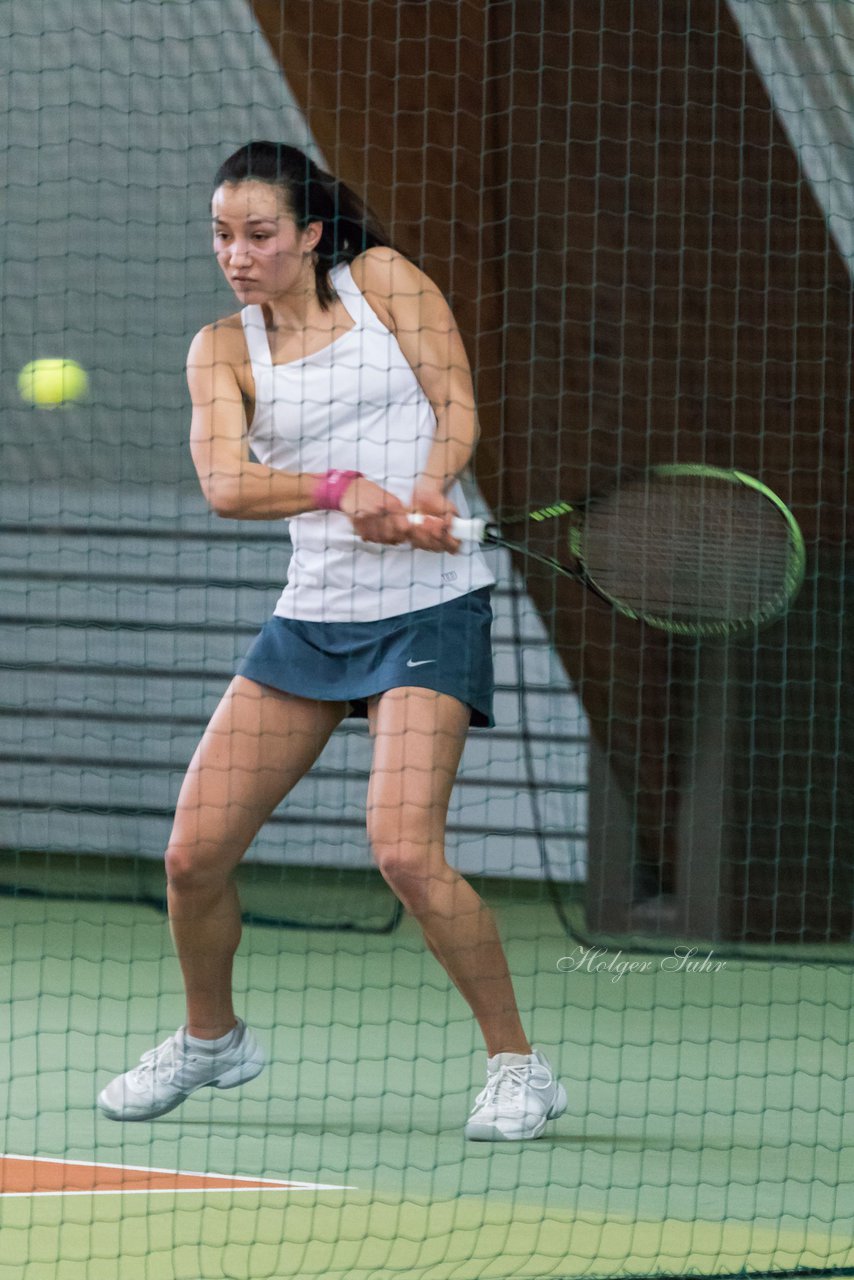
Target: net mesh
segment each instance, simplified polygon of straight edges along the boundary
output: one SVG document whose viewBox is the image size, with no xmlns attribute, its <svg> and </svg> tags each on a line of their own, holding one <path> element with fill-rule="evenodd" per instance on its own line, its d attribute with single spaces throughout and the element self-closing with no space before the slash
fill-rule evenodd
<svg viewBox="0 0 854 1280">
<path fill-rule="evenodd" d="M 4 164 L 0 668 L 0 962 L 6 994 L 0 1024 L 6 1102 L 0 1151 L 1 1280 L 323 1279 L 503 1280 L 526 1277 L 852 1274 L 850 1072 L 854 815 L 850 793 L 851 575 L 847 549 L 851 302 L 847 92 L 854 46 L 854 18 L 830 0 L 514 1 L 398 0 L 6 0 L 0 34 L 5 121 Z M 265 1072 L 235 1090 L 203 1089 L 152 1123 L 120 1124 L 95 1109 L 96 1093 L 184 1022 L 184 987 L 167 921 L 163 855 L 187 765 L 238 661 L 275 605 L 292 553 L 283 523 L 217 518 L 204 503 L 190 457 L 184 363 L 193 333 L 238 308 L 209 247 L 210 183 L 225 155 L 254 137 L 303 146 L 358 190 L 452 303 L 473 366 L 482 427 L 471 507 L 484 517 L 607 489 L 622 469 L 697 462 L 757 475 L 794 510 L 808 543 L 806 585 L 784 621 L 732 644 L 704 645 L 652 633 L 536 563 L 492 550 L 497 727 L 470 734 L 447 820 L 447 855 L 496 917 L 524 1026 L 567 1082 L 569 1107 L 537 1143 L 463 1143 L 461 1127 L 484 1078 L 485 1049 L 472 1012 L 373 863 L 364 827 L 373 745 L 365 725 L 349 721 L 257 835 L 236 875 L 245 926 L 232 977 L 237 1006 L 269 1059 Z M 89 383 L 44 384 L 39 405 L 21 398 L 17 374 L 34 360 L 75 360 Z M 553 556 L 554 521 L 531 529 L 531 548 Z M 751 573 L 774 549 L 763 525 Z"/>
</svg>

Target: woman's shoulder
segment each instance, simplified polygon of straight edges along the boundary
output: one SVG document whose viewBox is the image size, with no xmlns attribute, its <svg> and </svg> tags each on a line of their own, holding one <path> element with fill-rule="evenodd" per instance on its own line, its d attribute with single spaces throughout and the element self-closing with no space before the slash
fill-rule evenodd
<svg viewBox="0 0 854 1280">
<path fill-rule="evenodd" d="M 246 357 L 246 349 L 241 312 L 236 312 L 206 325 L 195 334 L 190 347 L 190 357 L 205 357 L 236 364 L 244 364 Z"/>
<path fill-rule="evenodd" d="M 369 248 L 350 263 L 353 280 L 384 325 L 395 334 L 419 324 L 425 302 L 432 296 L 441 300 L 440 292 L 432 280 L 414 263 L 397 250 L 385 246 Z"/>
<path fill-rule="evenodd" d="M 388 299 L 399 293 L 408 282 L 421 287 L 427 278 L 421 270 L 401 252 L 389 246 L 374 246 L 362 252 L 349 265 L 355 283 L 364 291 L 368 290 Z"/>
</svg>

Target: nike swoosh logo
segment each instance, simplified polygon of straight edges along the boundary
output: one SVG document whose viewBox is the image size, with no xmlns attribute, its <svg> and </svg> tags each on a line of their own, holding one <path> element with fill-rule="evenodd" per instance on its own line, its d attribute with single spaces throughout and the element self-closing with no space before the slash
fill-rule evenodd
<svg viewBox="0 0 854 1280">
<path fill-rule="evenodd" d="M 436 660 L 422 660 L 414 661 L 410 658 L 407 662 L 407 667 L 412 668 L 416 667 L 430 663 L 435 663 Z"/>
</svg>

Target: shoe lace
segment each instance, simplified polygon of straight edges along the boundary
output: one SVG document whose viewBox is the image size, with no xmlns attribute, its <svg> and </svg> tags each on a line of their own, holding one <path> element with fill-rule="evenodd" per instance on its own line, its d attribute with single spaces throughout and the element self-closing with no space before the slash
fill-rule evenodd
<svg viewBox="0 0 854 1280">
<path fill-rule="evenodd" d="M 486 1086 L 476 1098 L 476 1106 L 493 1105 L 499 1106 L 504 1103 L 513 1104 L 524 1087 L 546 1090 L 551 1082 L 549 1074 L 542 1069 L 525 1066 L 502 1065 L 498 1070 L 489 1075 Z"/>
<path fill-rule="evenodd" d="M 137 1083 L 143 1082 L 147 1076 L 152 1075 L 157 1083 L 170 1084 L 180 1064 L 181 1057 L 174 1035 L 158 1046 L 143 1053 L 139 1064 L 134 1070 L 134 1078 Z"/>
</svg>

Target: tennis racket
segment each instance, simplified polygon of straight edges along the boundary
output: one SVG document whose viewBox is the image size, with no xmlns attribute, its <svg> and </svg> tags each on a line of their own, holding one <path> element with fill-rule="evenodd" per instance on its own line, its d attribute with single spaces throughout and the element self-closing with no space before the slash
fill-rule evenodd
<svg viewBox="0 0 854 1280">
<path fill-rule="evenodd" d="M 621 614 L 672 634 L 696 637 L 724 637 L 748 631 L 778 619 L 787 611 L 802 585 L 805 571 L 805 544 L 797 521 L 781 499 L 762 482 L 741 472 L 702 465 L 671 464 L 625 474 L 612 489 L 579 503 L 557 502 L 496 524 L 480 519 L 455 518 L 450 529 L 455 538 L 518 551 L 585 585 Z M 547 556 L 525 544 L 524 528 L 557 521 L 568 561 Z M 512 536 L 517 525 L 522 531 L 522 542 Z M 410 517 L 416 524 L 424 519 L 417 514 Z"/>
</svg>

